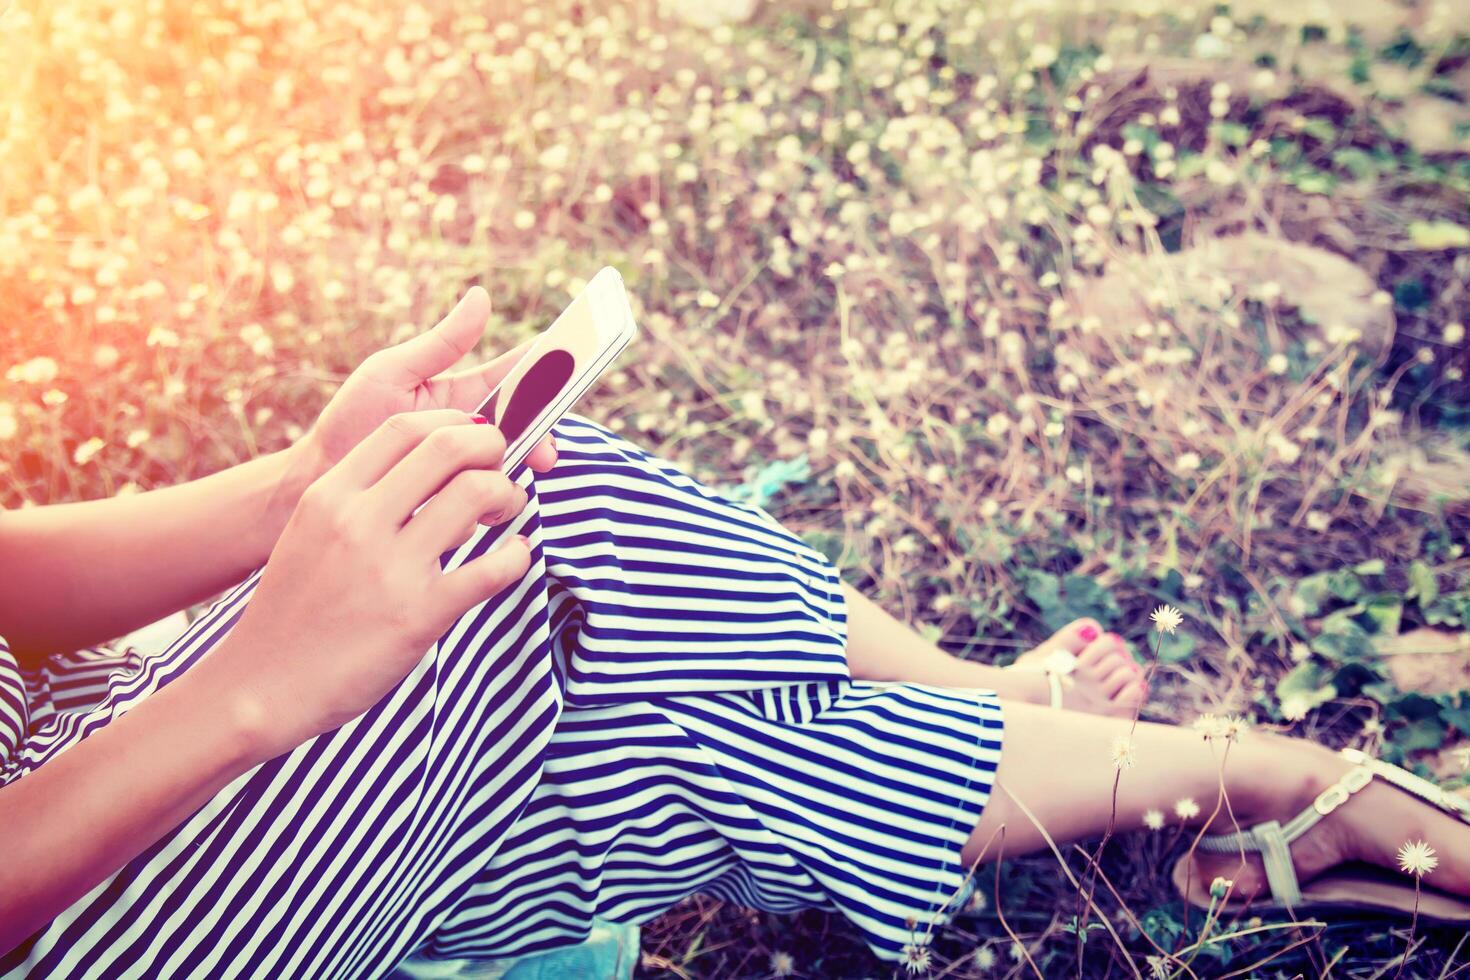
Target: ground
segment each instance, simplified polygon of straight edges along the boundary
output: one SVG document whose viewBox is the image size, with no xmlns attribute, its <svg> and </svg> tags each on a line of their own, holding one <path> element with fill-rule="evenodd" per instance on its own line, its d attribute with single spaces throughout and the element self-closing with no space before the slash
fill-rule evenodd
<svg viewBox="0 0 1470 980">
<path fill-rule="evenodd" d="M 363 354 L 432 323 L 469 283 L 484 283 L 498 304 L 485 353 L 536 332 L 602 264 L 624 271 L 644 334 L 585 410 L 717 484 L 766 505 L 898 614 L 959 655 L 1001 663 L 1077 614 L 1097 615 L 1134 640 L 1156 679 L 1149 717 L 1189 722 L 1202 712 L 1243 714 L 1256 726 L 1362 747 L 1460 785 L 1470 716 L 1464 625 L 1470 616 L 1470 419 L 1464 322 L 1470 312 L 1470 47 L 1452 2 L 1210 3 L 1109 0 L 582 3 L 371 3 L 360 0 L 16 0 L 0 18 L 0 173 L 0 501 L 9 506 L 123 493 L 187 478 L 289 443 Z M 1115 836 L 1101 863 L 1111 882 L 1077 942 L 1076 895 L 1048 856 L 987 870 L 984 905 L 938 937 L 929 973 L 949 977 L 1032 975 L 1017 941 L 1043 976 L 1392 975 L 1412 942 L 1405 976 L 1451 976 L 1470 956 L 1450 933 L 1379 922 L 1306 927 L 1186 920 L 1159 870 L 1188 841 L 1166 820 L 1164 830 Z M 841 920 L 816 912 L 786 919 L 692 899 L 645 929 L 643 971 L 650 977 L 765 977 L 787 964 L 804 976 L 887 976 Z M 1146 614 L 1162 602 L 1184 611 L 1180 633 L 1156 644 Z"/>
</svg>

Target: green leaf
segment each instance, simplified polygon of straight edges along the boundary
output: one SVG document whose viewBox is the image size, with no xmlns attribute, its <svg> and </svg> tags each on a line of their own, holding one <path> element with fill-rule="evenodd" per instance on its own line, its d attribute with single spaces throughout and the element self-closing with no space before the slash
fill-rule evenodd
<svg viewBox="0 0 1470 980">
<path fill-rule="evenodd" d="M 1345 569 L 1329 573 L 1328 578 L 1328 587 L 1332 594 L 1338 598 L 1348 602 L 1354 602 L 1362 596 L 1364 590 L 1362 583 L 1353 571 Z"/>
<path fill-rule="evenodd" d="M 1117 619 L 1121 612 L 1110 592 L 1091 577 L 1073 574 L 1060 578 L 1045 572 L 1031 572 L 1028 578 L 1025 590 L 1027 597 L 1037 606 L 1044 624 L 1050 630 L 1058 630 L 1073 620 L 1084 617 L 1090 617 L 1105 621 Z"/>
<path fill-rule="evenodd" d="M 1391 681 L 1385 680 L 1362 685 L 1359 693 L 1371 698 L 1383 706 L 1390 703 L 1401 693 Z"/>
<path fill-rule="evenodd" d="M 1328 680 L 1326 670 L 1320 665 L 1309 660 L 1298 665 L 1280 679 L 1276 687 L 1278 702 L 1283 705 L 1294 701 L 1306 712 L 1333 699 L 1337 694 L 1336 688 Z"/>
<path fill-rule="evenodd" d="M 1451 726 L 1463 735 L 1470 736 L 1470 694 L 1461 694 L 1455 706 L 1445 705 L 1440 707 L 1439 714 L 1440 719 L 1447 725 Z"/>
<path fill-rule="evenodd" d="M 1160 662 L 1168 664 L 1177 664 L 1190 658 L 1195 650 L 1197 643 L 1196 638 L 1191 634 L 1183 632 L 1177 632 L 1173 634 L 1163 634 L 1158 642 L 1158 651 L 1157 656 Z"/>
<path fill-rule="evenodd" d="M 1378 667 L 1361 660 L 1354 660 L 1339 666 L 1332 676 L 1332 684 L 1341 696 L 1351 696 L 1375 685 L 1383 683 L 1383 674 Z M 1397 689 L 1393 688 L 1389 693 L 1390 698 L 1397 695 Z"/>
<path fill-rule="evenodd" d="M 1407 752 L 1425 749 L 1437 748 L 1443 745 L 1446 735 L 1445 726 L 1436 718 L 1425 718 L 1409 722 L 1394 730 L 1390 737 L 1395 745 Z"/>
<path fill-rule="evenodd" d="M 1332 155 L 1333 161 L 1336 165 L 1347 171 L 1355 180 L 1363 180 L 1376 175 L 1378 168 L 1373 158 L 1365 151 L 1356 147 L 1345 147 L 1335 151 Z"/>
<path fill-rule="evenodd" d="M 1324 143 L 1335 143 L 1338 135 L 1338 126 L 1330 119 L 1319 116 L 1313 116 L 1305 119 L 1301 128 L 1303 133 Z"/>
<path fill-rule="evenodd" d="M 1421 611 L 1438 599 L 1439 589 L 1436 575 L 1425 563 L 1416 559 L 1410 563 L 1407 574 L 1409 586 L 1405 594 L 1405 598 L 1416 599 Z"/>
<path fill-rule="evenodd" d="M 1305 577 L 1298 581 L 1294 590 L 1294 600 L 1303 616 L 1312 616 L 1319 615 L 1328 597 L 1328 581 L 1331 573 L 1323 572 Z"/>
<path fill-rule="evenodd" d="M 1352 566 L 1352 571 L 1359 575 L 1381 575 L 1385 573 L 1386 569 L 1386 565 L 1383 559 L 1369 559 Z"/>
<path fill-rule="evenodd" d="M 1470 229 L 1456 223 L 1445 221 L 1415 221 L 1410 223 L 1408 231 L 1411 242 L 1416 249 L 1423 251 L 1437 251 L 1470 247 Z"/>
<path fill-rule="evenodd" d="M 1149 910 L 1141 918 L 1139 924 L 1142 932 L 1160 946 L 1167 948 L 1174 948 L 1179 937 L 1184 934 L 1184 927 L 1181 921 L 1173 915 L 1166 906 Z"/>
<path fill-rule="evenodd" d="M 1250 141 L 1250 131 L 1248 127 L 1240 123 L 1234 122 L 1218 122 L 1213 127 L 1217 136 L 1224 144 L 1234 147 L 1243 147 Z"/>
<path fill-rule="evenodd" d="M 1400 596 L 1390 593 L 1383 593 L 1371 597 L 1362 604 L 1362 618 L 1374 627 L 1372 631 L 1380 635 L 1393 636 L 1399 633 L 1401 624 L 1403 604 Z"/>
<path fill-rule="evenodd" d="M 1416 722 L 1439 717 L 1441 706 L 1437 700 L 1418 692 L 1404 692 L 1385 704 L 1385 717 L 1411 722 Z"/>
<path fill-rule="evenodd" d="M 1285 182 L 1294 186 L 1304 194 L 1329 195 L 1336 189 L 1338 182 L 1336 176 L 1328 172 L 1304 166 L 1296 169 L 1284 175 Z"/>
<path fill-rule="evenodd" d="M 1309 646 L 1315 652 L 1333 661 L 1367 657 L 1372 651 L 1369 635 L 1355 618 L 1356 610 L 1348 609 L 1335 612 L 1323 620 L 1322 631 L 1310 641 Z"/>
<path fill-rule="evenodd" d="M 1056 575 L 1042 571 L 1031 571 L 1028 576 L 1024 589 L 1026 596 L 1044 613 L 1060 605 L 1060 581 Z"/>
<path fill-rule="evenodd" d="M 1154 128 L 1145 126 L 1135 122 L 1125 124 L 1121 131 L 1125 139 L 1137 140 L 1151 155 L 1154 148 L 1162 142 L 1160 135 Z"/>
</svg>

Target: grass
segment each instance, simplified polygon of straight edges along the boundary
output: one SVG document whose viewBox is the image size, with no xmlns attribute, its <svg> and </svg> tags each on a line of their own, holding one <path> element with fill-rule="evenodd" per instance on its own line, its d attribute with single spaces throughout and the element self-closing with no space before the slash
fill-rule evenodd
<svg viewBox="0 0 1470 980">
<path fill-rule="evenodd" d="M 1258 725 L 1367 749 L 1463 783 L 1451 750 L 1470 734 L 1470 690 L 1420 644 L 1459 643 L 1470 611 L 1470 472 L 1467 370 L 1470 45 L 1444 3 L 1296 5 L 842 0 L 762 6 L 749 24 L 689 24 L 652 4 L 376 4 L 339 0 L 123 0 L 14 3 L 0 21 L 0 173 L 0 502 L 9 507 L 126 492 L 186 479 L 290 442 L 363 355 L 434 321 L 468 283 L 484 283 L 498 304 L 487 353 L 536 332 L 603 263 L 627 276 L 645 336 L 586 409 L 709 481 L 765 503 L 891 608 L 961 656 L 1003 662 L 1077 614 L 1095 614 L 1140 641 L 1159 601 L 1183 608 L 1187 627 L 1158 651 L 1153 716 L 1187 722 L 1202 711 L 1245 713 Z M 996 906 L 1044 976 L 1148 975 L 1156 949 L 1189 950 L 1195 974 L 1391 976 L 1406 945 L 1405 930 L 1361 921 L 1302 927 L 1224 922 L 1203 940 L 1153 869 L 1188 841 L 1171 831 L 1115 836 L 1102 857 L 1098 900 L 1117 931 L 1068 932 L 1077 897 L 1049 857 L 1007 862 L 987 883 L 988 905 L 938 938 L 933 976 L 1021 976 Z M 695 897 L 645 929 L 644 973 L 661 977 L 765 977 L 779 951 L 805 976 L 886 975 L 849 927 L 822 912 L 775 918 Z M 1405 976 L 1455 976 L 1470 956 L 1453 935 L 1418 927 Z"/>
</svg>

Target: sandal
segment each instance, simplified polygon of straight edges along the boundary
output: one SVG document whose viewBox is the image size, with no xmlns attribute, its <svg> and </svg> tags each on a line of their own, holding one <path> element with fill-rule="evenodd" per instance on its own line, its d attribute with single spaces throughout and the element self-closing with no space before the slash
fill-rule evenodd
<svg viewBox="0 0 1470 980">
<path fill-rule="evenodd" d="M 1018 665 L 1013 669 L 1044 673 L 1048 681 L 1049 689 L 1049 707 L 1053 709 L 1063 709 L 1064 679 L 1068 687 L 1072 682 L 1069 676 L 1077 668 L 1078 660 L 1076 655 L 1065 649 L 1055 649 L 1039 663 Z"/>
<path fill-rule="evenodd" d="M 1176 862 L 1172 877 L 1179 895 L 1191 905 L 1224 913 L 1240 912 L 1249 906 L 1252 912 L 1281 911 L 1293 913 L 1339 911 L 1400 914 L 1407 919 L 1416 907 L 1416 890 L 1405 877 L 1372 865 L 1346 864 L 1301 886 L 1290 855 L 1290 845 L 1376 778 L 1382 780 L 1470 824 L 1470 801 L 1399 767 L 1369 757 L 1357 749 L 1343 749 L 1341 755 L 1356 766 L 1317 797 L 1311 806 L 1284 824 L 1269 820 L 1242 832 L 1201 837 L 1197 850 L 1217 854 L 1261 854 L 1271 896 L 1269 900 L 1212 899 L 1209 883 L 1192 878 L 1189 855 Z M 1470 923 L 1470 901 L 1421 885 L 1417 894 L 1418 918 L 1442 923 Z"/>
</svg>

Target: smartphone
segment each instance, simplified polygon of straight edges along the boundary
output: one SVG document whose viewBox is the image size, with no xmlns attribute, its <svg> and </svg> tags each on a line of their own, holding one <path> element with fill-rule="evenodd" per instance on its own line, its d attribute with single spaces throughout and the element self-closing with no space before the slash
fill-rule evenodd
<svg viewBox="0 0 1470 980">
<path fill-rule="evenodd" d="M 551 428 L 598 379 L 635 335 L 636 328 L 621 275 L 611 267 L 603 267 L 538 338 L 476 411 L 499 428 L 507 443 L 502 469 L 508 471 L 518 465 Z"/>
</svg>

